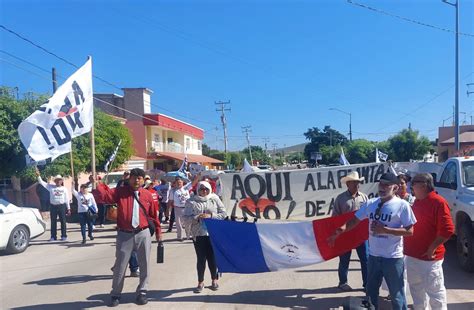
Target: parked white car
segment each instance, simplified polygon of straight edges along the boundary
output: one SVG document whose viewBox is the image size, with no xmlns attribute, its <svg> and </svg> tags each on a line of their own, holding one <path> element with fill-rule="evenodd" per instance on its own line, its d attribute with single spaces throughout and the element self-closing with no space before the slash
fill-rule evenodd
<svg viewBox="0 0 474 310">
<path fill-rule="evenodd" d="M 46 224 L 37 208 L 25 208 L 19 207 L 3 199 L 0 199 L 0 250 L 4 250 L 8 253 L 13 254 L 20 253 L 26 250 L 31 239 L 39 236 L 45 232 L 46 228 Z"/>
</svg>

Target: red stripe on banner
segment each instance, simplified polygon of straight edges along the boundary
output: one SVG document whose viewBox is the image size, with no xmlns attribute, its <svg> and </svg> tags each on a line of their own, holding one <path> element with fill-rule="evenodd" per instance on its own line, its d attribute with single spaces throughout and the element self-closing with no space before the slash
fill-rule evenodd
<svg viewBox="0 0 474 310">
<path fill-rule="evenodd" d="M 313 221 L 313 228 L 317 246 L 324 260 L 329 260 L 335 257 L 337 257 L 355 248 L 368 239 L 368 220 L 366 219 L 362 221 L 354 228 L 350 231 L 342 234 L 337 238 L 334 247 L 330 247 L 327 241 L 328 237 L 333 234 L 334 231 L 354 216 L 355 210 L 354 212 L 348 213 L 335 217 L 331 217 Z"/>
</svg>

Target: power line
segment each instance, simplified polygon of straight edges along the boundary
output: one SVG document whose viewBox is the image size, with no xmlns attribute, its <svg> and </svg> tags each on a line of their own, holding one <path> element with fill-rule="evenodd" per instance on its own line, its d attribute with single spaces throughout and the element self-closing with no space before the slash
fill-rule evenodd
<svg viewBox="0 0 474 310">
<path fill-rule="evenodd" d="M 406 113 L 397 120 L 393 121 L 389 127 L 395 123 L 399 122 L 400 121 L 409 116 L 419 116 L 414 113 L 427 105 L 431 103 L 449 91 L 455 86 L 451 84 L 451 86 L 445 89 L 430 99 L 426 102 L 413 109 L 411 113 Z M 471 72 L 462 78 L 462 80 L 464 80 L 474 74 L 474 72 Z M 387 128 L 387 126 L 384 126 L 378 130 L 379 133 L 379 131 Z"/>
<path fill-rule="evenodd" d="M 370 10 L 374 12 L 392 17 L 408 22 L 422 26 L 431 28 L 451 33 L 455 33 L 457 32 L 450 29 L 449 29 L 429 24 L 412 19 L 398 15 L 376 8 L 361 3 L 355 2 L 351 0 L 347 0 L 348 3 L 357 6 Z M 474 37 L 474 34 L 466 33 L 462 33 L 460 32 L 457 34 L 469 37 Z"/>
<path fill-rule="evenodd" d="M 36 43 L 20 34 L 0 24 L 0 28 L 1 28 L 10 33 L 30 44 L 49 54 L 74 67 L 75 68 L 79 68 L 79 66 L 49 50 Z M 152 103 L 149 104 L 163 110 L 174 114 L 180 117 L 191 120 L 214 125 L 216 124 L 210 122 L 189 117 L 157 105 Z M 93 77 L 106 84 L 118 90 L 123 91 L 123 89 L 115 84 L 104 79 L 98 76 L 93 74 Z M 31 64 L 29 61 L 24 60 L 19 57 L 5 51 L 3 52 L 17 59 L 25 62 Z M 44 71 L 46 69 L 40 69 Z M 32 66 L 39 67 L 34 65 Z M 134 96 L 137 98 L 139 97 Z"/>
<path fill-rule="evenodd" d="M 137 116 L 144 119 L 149 121 L 157 125 L 160 125 L 158 121 L 154 119 L 139 114 L 124 108 L 122 108 L 104 100 L 100 98 L 96 97 L 93 96 L 93 99 L 113 107 L 123 111 L 132 115 Z M 33 74 L 46 80 L 51 81 L 50 77 L 40 74 L 36 73 L 16 64 L 2 58 L 0 58 L 0 61 L 2 61 L 14 66 L 19 69 L 23 70 L 31 74 Z"/>
<path fill-rule="evenodd" d="M 14 63 L 5 59 L 1 58 L 0 57 L 0 61 L 2 61 L 11 65 L 17 68 L 32 74 L 42 78 L 45 78 L 45 76 L 29 70 Z M 50 77 L 47 77 L 48 80 L 50 80 Z"/>
</svg>

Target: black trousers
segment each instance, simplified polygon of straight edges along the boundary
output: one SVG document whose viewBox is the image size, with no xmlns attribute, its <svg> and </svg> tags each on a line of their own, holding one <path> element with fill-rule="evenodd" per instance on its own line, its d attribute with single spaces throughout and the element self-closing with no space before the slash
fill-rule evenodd
<svg viewBox="0 0 474 310">
<path fill-rule="evenodd" d="M 61 204 L 59 205 L 51 205 L 50 209 L 51 229 L 51 237 L 55 239 L 57 239 L 57 217 L 59 216 L 60 221 L 61 225 L 61 235 L 62 239 L 67 237 L 66 230 L 66 211 L 67 207 L 66 204 Z"/>
<path fill-rule="evenodd" d="M 105 223 L 106 213 L 107 210 L 106 205 L 102 204 L 97 204 L 98 210 L 98 216 L 96 224 L 101 225 L 103 225 Z"/>
<path fill-rule="evenodd" d="M 159 219 L 161 223 L 163 219 L 163 215 L 166 214 L 167 208 L 167 203 L 161 202 L 159 204 Z"/>
<path fill-rule="evenodd" d="M 217 280 L 218 278 L 217 267 L 212 247 L 209 236 L 197 236 L 194 242 L 194 246 L 197 257 L 197 265 L 198 281 L 203 283 L 204 279 L 205 265 L 207 260 L 208 265 L 211 275 L 211 280 Z"/>
</svg>

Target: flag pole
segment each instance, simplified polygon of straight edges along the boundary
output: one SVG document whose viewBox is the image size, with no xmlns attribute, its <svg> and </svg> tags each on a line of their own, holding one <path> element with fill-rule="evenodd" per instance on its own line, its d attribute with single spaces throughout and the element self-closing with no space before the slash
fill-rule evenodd
<svg viewBox="0 0 474 310">
<path fill-rule="evenodd" d="M 114 165 L 115 157 L 110 164 L 110 168 L 109 166 L 108 169 L 106 176 L 104 178 L 104 182 L 107 183 L 107 179 L 109 174 L 112 169 L 113 163 Z"/>
<path fill-rule="evenodd" d="M 93 179 L 96 180 L 96 169 L 95 150 L 95 139 L 94 130 L 95 124 L 94 119 L 93 117 L 93 122 L 91 128 L 90 135 L 91 155 L 91 164 Z M 92 185 L 93 187 L 94 190 L 96 188 L 96 184 L 94 181 Z M 92 57 L 90 56 L 88 56 L 88 60 L 91 60 L 92 62 Z M 94 116 L 94 111 L 93 114 Z"/>
<path fill-rule="evenodd" d="M 107 179 L 109 174 L 112 169 L 113 165 L 115 161 L 116 155 L 112 160 L 109 167 L 108 167 L 106 176 L 104 178 L 104 182 L 107 183 Z M 117 153 L 119 148 L 117 147 L 116 151 L 117 149 Z M 119 141 L 119 147 L 120 145 L 121 141 L 120 143 Z"/>
<path fill-rule="evenodd" d="M 71 144 L 70 160 L 71 176 L 73 181 L 75 184 L 74 173 L 73 154 L 73 146 L 72 141 L 70 142 Z M 52 70 L 52 74 L 53 90 L 53 95 L 57 90 L 57 83 L 56 70 L 53 66 Z"/>
</svg>

